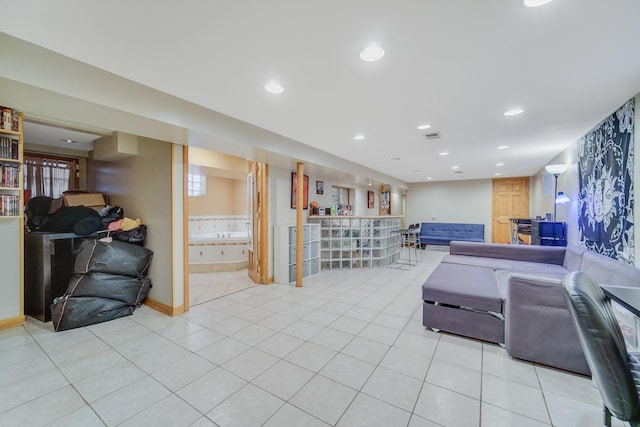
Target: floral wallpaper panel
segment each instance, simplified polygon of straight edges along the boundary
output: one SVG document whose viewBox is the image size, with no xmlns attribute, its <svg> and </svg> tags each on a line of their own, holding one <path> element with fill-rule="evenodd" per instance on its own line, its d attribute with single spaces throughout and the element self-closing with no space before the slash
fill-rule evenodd
<svg viewBox="0 0 640 427">
<path fill-rule="evenodd" d="M 634 245 L 634 219 L 633 215 L 634 195 L 633 185 L 634 165 L 634 99 L 631 99 L 580 139 L 578 143 L 579 207 L 578 227 L 580 240 L 590 250 L 630 264 L 635 264 Z"/>
</svg>

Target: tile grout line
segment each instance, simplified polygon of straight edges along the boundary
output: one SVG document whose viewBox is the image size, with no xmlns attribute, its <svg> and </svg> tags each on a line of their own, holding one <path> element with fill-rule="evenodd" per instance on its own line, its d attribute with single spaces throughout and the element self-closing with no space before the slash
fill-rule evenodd
<svg viewBox="0 0 640 427">
<path fill-rule="evenodd" d="M 107 424 L 103 419 L 94 409 L 65 374 L 61 371 L 59 367 L 50 356 L 49 352 L 44 349 L 34 335 L 23 325 L 21 325 L 43 352 L 55 368 L 68 384 L 53 391 L 57 391 L 67 386 L 71 387 L 74 391 L 91 410 L 102 423 L 106 426 Z M 75 409 L 75 410 L 68 412 L 53 420 L 49 421 L 49 423 L 63 418 L 79 409 Z M 51 392 L 47 393 L 47 394 L 34 399 L 28 402 L 24 402 L 20 405 L 18 407 L 50 394 Z M 85 328 L 95 337 L 100 339 L 93 331 L 88 328 Z M 105 344 L 110 347 L 108 343 Z"/>
</svg>

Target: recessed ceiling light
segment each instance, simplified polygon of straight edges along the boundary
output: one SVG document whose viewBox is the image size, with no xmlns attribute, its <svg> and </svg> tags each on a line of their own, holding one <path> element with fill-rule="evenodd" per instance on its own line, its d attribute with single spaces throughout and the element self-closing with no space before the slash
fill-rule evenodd
<svg viewBox="0 0 640 427">
<path fill-rule="evenodd" d="M 265 90 L 270 93 L 275 94 L 279 94 L 283 92 L 284 88 L 281 84 L 276 81 L 269 81 L 264 87 Z"/>
<path fill-rule="evenodd" d="M 523 2 L 524 6 L 529 7 L 538 7 L 548 3 L 553 0 L 523 0 Z"/>
<path fill-rule="evenodd" d="M 500 145 L 502 146 L 498 146 L 497 149 L 500 150 L 508 149 L 510 147 L 507 145 Z"/>
<path fill-rule="evenodd" d="M 372 44 L 365 48 L 360 51 L 360 58 L 364 61 L 368 62 L 372 62 L 376 61 L 380 59 L 384 56 L 385 51 L 380 45 Z"/>
<path fill-rule="evenodd" d="M 494 176 L 501 176 L 502 174 L 498 172 L 499 173 L 494 173 Z"/>
<path fill-rule="evenodd" d="M 68 143 L 78 143 L 78 141 L 77 140 L 67 139 L 61 139 L 61 141 Z"/>
<path fill-rule="evenodd" d="M 432 180 L 432 177 L 428 177 L 425 179 L 429 180 Z"/>
<path fill-rule="evenodd" d="M 431 125 L 427 124 L 422 124 L 416 127 L 418 128 L 416 129 L 421 130 L 425 130 L 431 128 Z"/>
<path fill-rule="evenodd" d="M 396 161 L 400 160 L 400 157 L 392 157 L 391 160 Z"/>
<path fill-rule="evenodd" d="M 459 166 L 452 166 L 451 169 L 456 170 L 460 168 Z"/>
<path fill-rule="evenodd" d="M 365 136 L 361 134 L 358 134 L 353 137 L 354 140 L 364 140 L 365 138 Z"/>
<path fill-rule="evenodd" d="M 509 110 L 504 113 L 504 116 L 515 116 L 520 114 L 524 112 L 525 111 L 521 108 L 515 108 L 510 110 Z"/>
<path fill-rule="evenodd" d="M 439 155 L 441 156 L 445 156 L 449 155 L 449 152 L 440 152 Z"/>
<path fill-rule="evenodd" d="M 504 166 L 504 163 L 496 163 L 496 166 L 499 167 Z"/>
</svg>

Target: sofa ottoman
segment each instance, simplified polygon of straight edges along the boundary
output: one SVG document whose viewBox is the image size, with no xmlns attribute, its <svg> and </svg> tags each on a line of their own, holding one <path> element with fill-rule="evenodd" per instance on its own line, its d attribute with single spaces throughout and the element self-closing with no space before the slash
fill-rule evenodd
<svg viewBox="0 0 640 427">
<path fill-rule="evenodd" d="M 434 329 L 438 329 L 495 343 L 504 343 L 504 298 L 501 294 L 497 284 L 494 270 L 489 268 L 474 266 L 466 266 L 450 263 L 440 263 L 422 286 L 423 308 L 423 325 Z M 456 286 L 451 286 L 451 280 L 455 280 Z"/>
</svg>

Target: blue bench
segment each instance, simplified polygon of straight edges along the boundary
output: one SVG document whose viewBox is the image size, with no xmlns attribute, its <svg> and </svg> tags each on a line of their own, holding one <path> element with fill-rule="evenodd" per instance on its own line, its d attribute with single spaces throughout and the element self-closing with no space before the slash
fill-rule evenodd
<svg viewBox="0 0 640 427">
<path fill-rule="evenodd" d="M 426 244 L 437 245 L 448 245 L 452 241 L 461 241 L 484 242 L 484 224 L 448 223 L 442 223 L 422 222 L 420 232 L 420 242 L 421 246 Z"/>
</svg>

